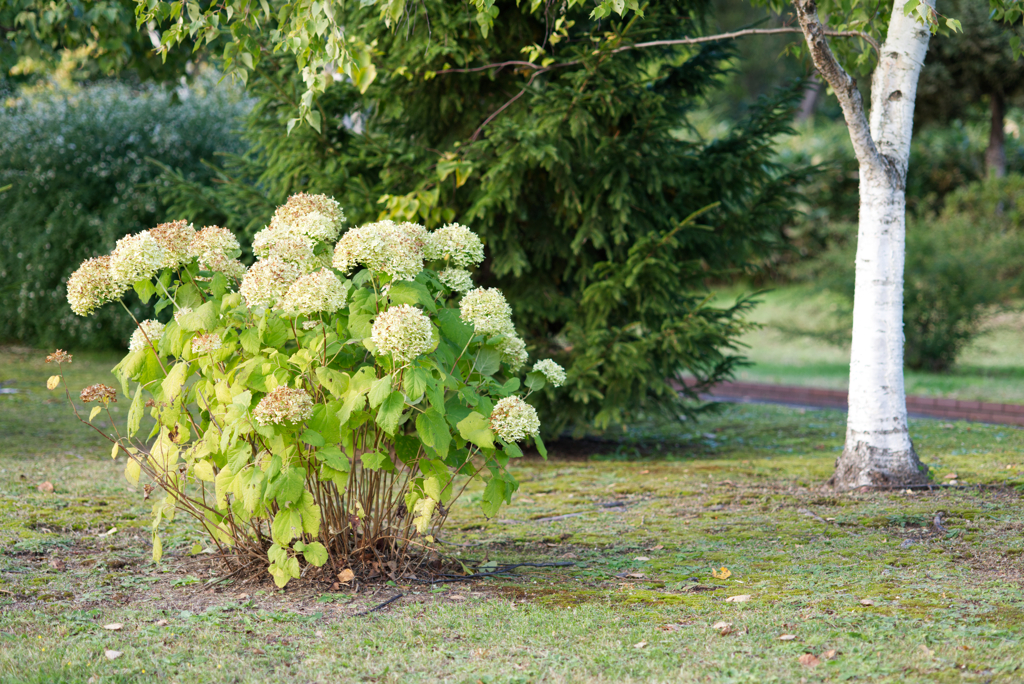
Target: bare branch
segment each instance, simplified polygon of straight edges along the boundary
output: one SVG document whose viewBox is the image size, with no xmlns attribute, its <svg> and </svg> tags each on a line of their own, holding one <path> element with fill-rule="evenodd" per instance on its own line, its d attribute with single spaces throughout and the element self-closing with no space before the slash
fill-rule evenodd
<svg viewBox="0 0 1024 684">
<path fill-rule="evenodd" d="M 804 29 L 797 27 L 778 27 L 779 28 L 756 29 L 746 29 L 732 32 L 699 37 L 645 42 L 617 48 L 609 51 L 612 54 L 634 49 L 663 46 L 696 44 L 726 40 L 751 35 L 766 35 L 796 33 L 804 33 Z M 823 29 L 824 35 L 834 37 L 847 37 L 860 38 L 868 42 L 880 55 L 880 45 L 873 37 L 866 33 L 858 31 L 836 31 Z"/>
</svg>

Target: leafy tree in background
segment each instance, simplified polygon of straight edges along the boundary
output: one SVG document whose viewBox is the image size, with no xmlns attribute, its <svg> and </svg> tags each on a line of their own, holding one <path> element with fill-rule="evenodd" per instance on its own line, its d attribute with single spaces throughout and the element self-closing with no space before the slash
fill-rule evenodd
<svg viewBox="0 0 1024 684">
<path fill-rule="evenodd" d="M 259 98 L 248 128 L 254 152 L 236 161 L 215 185 L 179 184 L 177 212 L 251 231 L 265 224 L 275 203 L 294 191 L 326 192 L 340 200 L 353 225 L 383 216 L 435 226 L 457 219 L 483 235 L 491 256 L 479 284 L 504 288 L 534 359 L 549 356 L 567 367 L 570 381 L 561 393 L 546 388 L 542 401 L 549 429 L 620 424 L 645 416 L 685 412 L 675 379 L 685 369 L 698 380 L 688 395 L 727 376 L 741 359 L 734 346 L 750 301 L 723 308 L 710 305 L 704 283 L 752 267 L 778 246 L 780 228 L 791 216 L 793 186 L 801 176 L 774 167 L 772 139 L 785 132 L 801 88 L 792 88 L 762 102 L 727 138 L 689 143 L 678 135 L 690 107 L 714 84 L 730 53 L 724 44 L 594 54 L 594 45 L 616 31 L 618 42 L 675 38 L 699 30 L 699 3 L 665 2 L 628 21 L 591 19 L 582 7 L 547 16 L 543 7 L 530 14 L 504 4 L 493 31 L 484 36 L 471 6 L 428 1 L 424 12 L 392 31 L 381 25 L 374 10 L 348 6 L 336 16 L 362 42 L 375 45 L 376 81 L 364 92 L 344 78 L 333 82 L 315 104 L 321 126 L 283 130 L 305 88 L 291 59 L 266 57 L 250 78 L 250 90 Z M 522 60 L 524 45 L 545 55 L 535 63 Z"/>
<path fill-rule="evenodd" d="M 178 79 L 185 74 L 187 63 L 195 59 L 190 46 L 180 45 L 168 48 L 165 54 L 156 54 L 154 43 L 159 44 L 159 33 L 148 27 L 137 30 L 134 16 L 136 4 L 130 0 L 0 0 L 0 66 L 4 67 L 0 78 L 7 76 L 19 60 L 27 59 L 52 67 L 69 53 L 74 53 L 77 58 L 75 78 L 92 79 L 127 72 L 140 80 L 161 82 Z"/>
<path fill-rule="evenodd" d="M 1008 104 L 1021 104 L 1024 90 L 1024 66 L 1014 53 L 1014 45 L 1019 46 L 1024 33 L 1024 26 L 994 20 L 989 5 L 975 1 L 943 0 L 937 7 L 942 13 L 959 18 L 964 31 L 937 39 L 929 53 L 921 78 L 918 97 L 920 104 L 917 117 L 920 121 L 947 124 L 955 118 L 965 118 L 969 109 L 987 101 L 990 119 L 989 143 L 985 155 L 985 163 L 988 174 L 1003 178 L 1007 170 L 1004 135 L 1004 120 Z"/>
</svg>

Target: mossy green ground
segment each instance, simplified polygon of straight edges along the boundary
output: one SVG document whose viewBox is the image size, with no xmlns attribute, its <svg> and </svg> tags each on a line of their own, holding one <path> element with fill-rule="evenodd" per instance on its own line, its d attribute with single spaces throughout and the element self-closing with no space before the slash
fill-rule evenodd
<svg viewBox="0 0 1024 684">
<path fill-rule="evenodd" d="M 470 568 L 484 562 L 574 562 L 572 567 L 522 568 L 505 578 L 447 585 L 364 585 L 342 592 L 300 581 L 279 592 L 270 584 L 207 584 L 219 572 L 208 556 L 187 556 L 198 536 L 187 525 L 165 538 L 164 562 L 155 567 L 148 558 L 148 508 L 141 491 L 128 486 L 101 439 L 73 420 L 58 394 L 46 391 L 42 354 L 0 352 L 0 380 L 20 393 L 0 396 L 0 682 L 263 682 L 420 681 L 489 682 L 631 681 L 796 682 L 805 681 L 1024 682 L 1024 521 L 1019 488 L 1024 487 L 1024 432 L 1008 427 L 912 421 L 914 441 L 939 482 L 955 472 L 962 487 L 923 493 L 886 492 L 837 494 L 823 488 L 844 433 L 843 413 L 734 405 L 700 423 L 637 427 L 620 441 L 577 444 L 548 461 L 523 459 L 516 471 L 523 484 L 514 504 L 489 521 L 480 515 L 471 491 L 456 509 L 443 541 Z M 78 355 L 68 377 L 73 388 L 105 379 L 113 357 Z M 404 597 L 377 614 L 353 615 L 399 593 Z M 732 574 L 725 580 L 711 574 L 724 566 Z M 804 654 L 814 654 L 818 665 L 801 664 Z M 53 483 L 53 494 L 37 490 L 41 482 Z M 108 661 L 105 649 L 123 653 Z"/>
</svg>

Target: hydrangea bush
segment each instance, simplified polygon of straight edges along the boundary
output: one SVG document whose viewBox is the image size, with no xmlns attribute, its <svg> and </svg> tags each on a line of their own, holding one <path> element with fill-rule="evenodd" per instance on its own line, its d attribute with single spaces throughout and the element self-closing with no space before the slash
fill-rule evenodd
<svg viewBox="0 0 1024 684">
<path fill-rule="evenodd" d="M 515 332 L 508 303 L 498 289 L 473 288 L 470 270 L 484 259 L 482 241 L 469 229 L 456 223 L 431 232 L 416 224 L 381 221 L 343 232 L 344 213 L 332 198 L 302 194 L 291 197 L 253 242 L 257 261 L 247 270 L 239 260 L 239 244 L 229 230 L 213 226 L 198 231 L 182 220 L 122 238 L 112 254 L 87 260 L 68 280 L 68 300 L 76 314 L 87 315 L 133 288 L 144 301 L 155 297 L 158 320 L 138 321 L 127 356 L 113 369 L 130 404 L 126 429 L 112 433 L 113 455 L 128 454 L 125 476 L 134 484 L 146 473 L 164 493 L 153 506 L 153 558 L 161 557 L 160 529 L 180 512 L 196 518 L 229 561 L 241 567 L 265 565 L 280 587 L 313 565 L 335 572 L 349 568 L 397 577 L 423 563 L 454 501 L 477 479 L 483 482 L 482 513 L 493 517 L 518 487 L 507 463 L 522 454 L 519 443 L 532 440 L 543 455 L 536 410 L 525 400 L 531 391 L 566 379 L 561 367 L 546 359 L 525 376 L 525 393 L 516 374 L 528 362 L 525 345 Z M 89 421 L 115 398 L 113 389 L 88 389 L 88 398 L 100 402 Z M 156 421 L 148 436 L 139 432 L 146 412 Z"/>
</svg>

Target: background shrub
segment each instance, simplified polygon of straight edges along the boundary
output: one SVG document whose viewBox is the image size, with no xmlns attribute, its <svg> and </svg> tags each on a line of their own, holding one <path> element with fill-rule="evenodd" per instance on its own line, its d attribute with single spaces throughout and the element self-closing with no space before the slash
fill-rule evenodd
<svg viewBox="0 0 1024 684">
<path fill-rule="evenodd" d="M 0 188 L 12 186 L 0 195 L 0 281 L 5 304 L 0 310 L 0 337 L 40 346 L 123 347 L 134 325 L 124 311 L 109 309 L 89 319 L 76 317 L 65 301 L 65 280 L 84 258 L 110 251 L 119 237 L 150 227 L 167 218 L 154 181 L 162 171 L 147 159 L 154 159 L 199 182 L 213 175 L 203 161 L 222 151 L 240 151 L 241 143 L 233 129 L 249 105 L 228 90 L 201 88 L 168 91 L 152 87 L 139 89 L 111 83 L 89 86 L 76 93 L 47 91 L 24 96 L 0 112 Z"/>
</svg>

